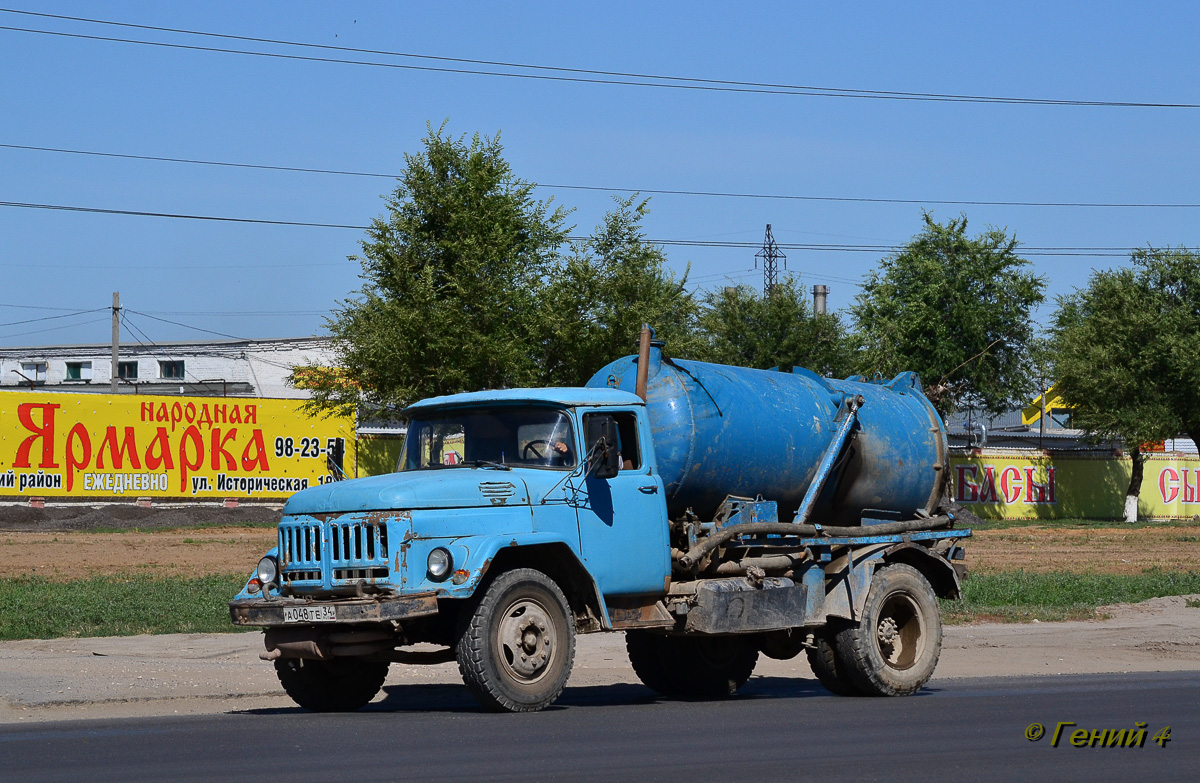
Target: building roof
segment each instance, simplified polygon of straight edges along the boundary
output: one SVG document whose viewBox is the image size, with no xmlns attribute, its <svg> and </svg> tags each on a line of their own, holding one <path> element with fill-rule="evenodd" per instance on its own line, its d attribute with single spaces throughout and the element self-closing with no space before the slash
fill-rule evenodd
<svg viewBox="0 0 1200 783">
<path fill-rule="evenodd" d="M 269 347 L 274 345 L 287 346 L 309 343 L 326 343 L 331 338 L 316 336 L 302 337 L 246 339 L 219 339 L 168 341 L 160 341 L 150 344 L 134 342 L 122 342 L 119 349 L 123 353 L 183 353 L 199 350 L 224 350 L 256 346 Z M 0 347 L 0 357 L 10 358 L 25 358 L 44 355 L 75 355 L 102 352 L 106 354 L 111 350 L 111 343 L 73 344 Z"/>
</svg>

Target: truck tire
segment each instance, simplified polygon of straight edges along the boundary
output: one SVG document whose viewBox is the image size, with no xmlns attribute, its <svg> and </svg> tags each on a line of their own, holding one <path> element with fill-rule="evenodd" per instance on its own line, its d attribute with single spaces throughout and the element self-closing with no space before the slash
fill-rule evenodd
<svg viewBox="0 0 1200 783">
<path fill-rule="evenodd" d="M 700 699 L 722 698 L 733 694 L 749 680 L 758 659 L 758 648 L 748 640 L 737 636 L 697 637 L 670 636 L 631 631 L 627 633 L 627 650 L 635 672 L 646 686 L 665 696 Z"/>
<path fill-rule="evenodd" d="M 278 678 L 290 698 L 301 707 L 316 712 L 343 712 L 357 710 L 371 701 L 383 685 L 389 666 L 388 662 L 371 661 L 355 658 L 336 658 L 328 661 L 293 658 L 280 658 L 274 662 Z"/>
<path fill-rule="evenodd" d="M 455 648 L 456 657 L 464 683 L 485 709 L 500 712 L 531 712 L 543 709 L 559 697 L 571 672 L 574 655 L 574 628 L 566 598 L 555 582 L 541 572 L 531 569 L 516 569 L 502 574 L 489 585 L 481 600 L 464 617 Z"/>
<path fill-rule="evenodd" d="M 663 695 L 674 695 L 665 652 L 670 637 L 659 634 L 653 634 L 646 631 L 632 630 L 626 632 L 626 648 L 631 665 L 639 679 L 652 690 Z"/>
<path fill-rule="evenodd" d="M 876 571 L 859 622 L 848 625 L 837 632 L 834 642 L 838 659 L 850 682 L 865 696 L 898 696 L 911 694 L 923 687 L 932 675 L 938 661 L 942 637 L 941 618 L 934 591 L 924 576 L 913 567 L 902 564 L 892 564 Z"/>
<path fill-rule="evenodd" d="M 852 696 L 861 695 L 861 691 L 851 681 L 839 659 L 836 651 L 835 640 L 836 629 L 827 628 L 814 634 L 814 647 L 807 649 L 807 657 L 811 668 L 818 680 L 830 693 L 840 696 Z"/>
</svg>

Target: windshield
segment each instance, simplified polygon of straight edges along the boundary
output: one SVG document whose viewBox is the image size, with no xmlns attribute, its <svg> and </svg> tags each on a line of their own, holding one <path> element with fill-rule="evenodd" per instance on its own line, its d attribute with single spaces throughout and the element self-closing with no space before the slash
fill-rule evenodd
<svg viewBox="0 0 1200 783">
<path fill-rule="evenodd" d="M 542 408 L 494 408 L 463 410 L 437 411 L 417 415 L 409 424 L 401 457 L 397 466 L 397 471 L 492 465 L 562 469 L 572 468 L 576 464 L 575 445 L 570 417 L 564 411 Z"/>
</svg>

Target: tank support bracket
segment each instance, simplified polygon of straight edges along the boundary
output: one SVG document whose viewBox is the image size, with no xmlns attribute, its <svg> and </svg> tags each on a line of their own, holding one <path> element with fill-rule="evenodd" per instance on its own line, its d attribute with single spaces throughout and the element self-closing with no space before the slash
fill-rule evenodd
<svg viewBox="0 0 1200 783">
<path fill-rule="evenodd" d="M 846 400 L 845 414 L 835 435 L 823 454 L 815 475 L 795 515 L 793 524 L 805 524 L 809 517 L 841 451 L 857 420 L 857 411 L 865 400 L 860 394 Z"/>
</svg>

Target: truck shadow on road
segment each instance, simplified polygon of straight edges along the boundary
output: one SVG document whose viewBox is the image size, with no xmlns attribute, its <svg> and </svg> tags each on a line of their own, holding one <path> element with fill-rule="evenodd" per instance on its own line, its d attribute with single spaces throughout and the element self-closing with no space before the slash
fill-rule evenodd
<svg viewBox="0 0 1200 783">
<path fill-rule="evenodd" d="M 366 706 L 360 711 L 394 713 L 427 712 L 480 713 L 482 709 L 463 685 L 455 684 L 406 684 L 385 686 L 383 690 L 385 697 Z M 660 696 L 643 685 L 630 683 L 568 687 L 547 712 L 586 707 L 641 706 L 681 701 Z M 755 677 L 729 700 L 738 701 L 824 697 L 836 698 L 814 680 L 782 677 Z M 306 711 L 298 707 L 236 711 L 240 714 L 298 714 Z"/>
</svg>

